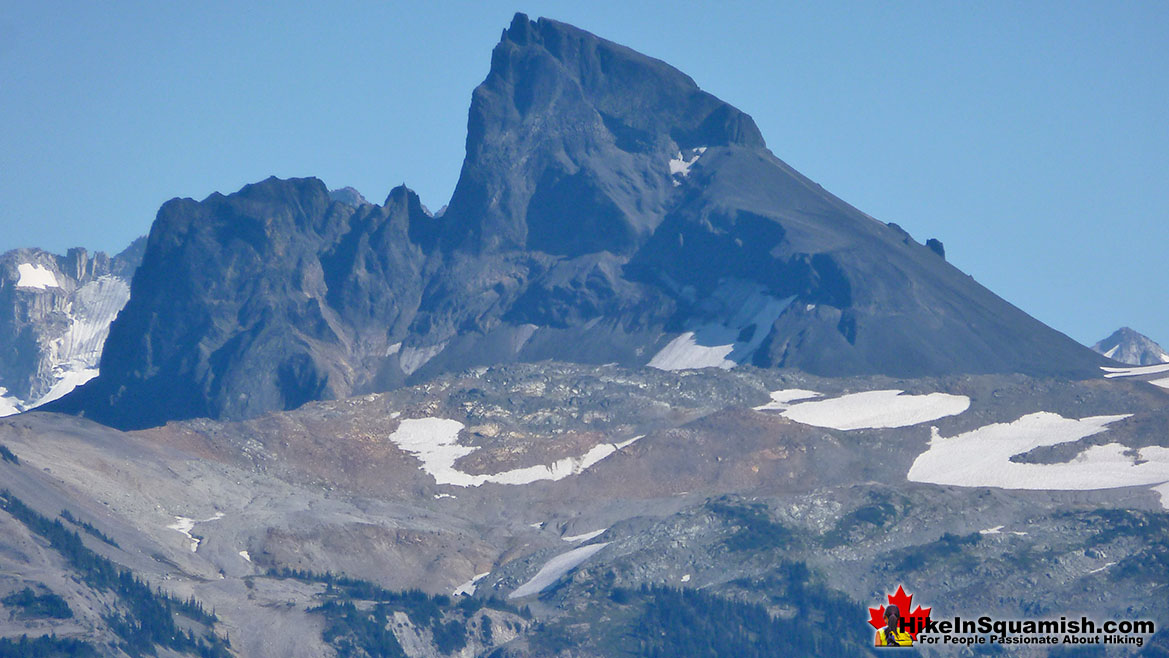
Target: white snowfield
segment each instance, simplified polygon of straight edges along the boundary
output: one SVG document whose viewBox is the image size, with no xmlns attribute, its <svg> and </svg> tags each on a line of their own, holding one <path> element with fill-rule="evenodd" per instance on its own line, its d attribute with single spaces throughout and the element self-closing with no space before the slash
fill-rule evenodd
<svg viewBox="0 0 1169 658">
<path fill-rule="evenodd" d="M 477 583 L 491 573 L 489 571 L 476 575 L 469 580 L 459 586 L 452 592 L 452 596 L 470 596 L 474 594 L 477 588 Z"/>
<path fill-rule="evenodd" d="M 69 330 L 49 342 L 46 358 L 53 364 L 52 373 L 56 381 L 48 392 L 31 404 L 30 408 L 58 399 L 98 375 L 98 367 L 103 347 L 113 320 L 129 300 L 130 292 L 128 283 L 117 277 L 107 275 L 85 284 L 76 291 L 68 306 Z"/>
<path fill-rule="evenodd" d="M 50 288 L 58 288 L 60 287 L 53 273 L 41 264 L 22 263 L 17 266 L 18 275 L 17 288 L 29 288 L 43 290 Z"/>
<path fill-rule="evenodd" d="M 1002 524 L 991 528 L 985 529 L 978 531 L 982 535 L 992 535 L 1007 534 L 1002 531 L 1004 527 Z M 1009 534 L 1020 536 L 1024 536 L 1029 533 L 1022 531 L 1008 531 Z"/>
<path fill-rule="evenodd" d="M 536 465 L 490 474 L 469 474 L 455 468 L 454 464 L 458 459 L 475 451 L 479 447 L 458 445 L 458 435 L 465 425 L 455 420 L 436 418 L 405 419 L 389 437 L 397 446 L 420 460 L 422 470 L 433 477 L 437 483 L 465 487 L 476 487 L 488 483 L 519 485 L 545 480 L 559 480 L 582 472 L 614 453 L 641 438 L 639 436 L 617 444 L 603 443 L 596 445 L 582 456 L 564 458 L 547 465 Z"/>
<path fill-rule="evenodd" d="M 518 327 L 515 334 L 512 339 L 512 350 L 513 354 L 518 354 L 532 337 L 539 327 L 534 324 L 525 324 Z"/>
<path fill-rule="evenodd" d="M 556 582 L 563 576 L 609 544 L 609 541 L 577 548 L 558 555 L 549 560 L 533 577 L 508 595 L 509 600 L 537 594 Z"/>
<path fill-rule="evenodd" d="M 99 371 L 95 368 L 86 368 L 70 369 L 66 367 L 56 367 L 53 375 L 58 378 L 47 393 L 37 400 L 29 405 L 30 409 L 60 398 L 67 394 L 77 387 L 86 383 L 98 375 Z"/>
<path fill-rule="evenodd" d="M 785 389 L 776 391 L 770 393 L 771 402 L 753 408 L 757 411 L 781 411 L 787 409 L 793 402 L 823 396 L 818 392 L 802 389 Z"/>
<path fill-rule="evenodd" d="M 795 298 L 780 299 L 766 294 L 766 289 L 756 283 L 732 279 L 722 280 L 709 299 L 703 300 L 702 307 L 711 311 L 715 317 L 727 317 L 723 323 L 710 323 L 694 326 L 671 341 L 651 358 L 647 366 L 669 371 L 711 367 L 730 369 L 748 359 L 764 341 L 777 318 Z M 739 340 L 743 331 L 752 326 L 749 339 Z"/>
<path fill-rule="evenodd" d="M 8 396 L 8 392 L 6 388 L 0 386 L 0 417 L 12 415 L 19 413 L 23 410 L 23 405 L 21 401 L 14 397 Z"/>
<path fill-rule="evenodd" d="M 586 542 L 599 536 L 605 532 L 608 528 L 603 528 L 598 530 L 581 534 L 580 535 L 566 536 L 560 537 L 563 541 L 571 543 Z"/>
<path fill-rule="evenodd" d="M 101 354 L 112 321 L 128 301 L 130 293 L 128 284 L 120 278 L 107 274 L 76 289 L 65 308 L 68 328 L 48 340 L 41 358 L 52 378 L 49 390 L 30 400 L 21 400 L 14 397 L 0 398 L 0 416 L 6 416 L 42 405 L 62 397 L 97 376 Z M 53 274 L 45 270 L 50 278 Z"/>
<path fill-rule="evenodd" d="M 50 346 L 50 357 L 54 363 L 67 364 L 74 363 L 87 368 L 97 368 L 110 324 L 129 300 L 130 290 L 127 281 L 107 274 L 78 288 L 69 303 L 68 312 L 70 323 L 68 331 L 54 340 Z"/>
<path fill-rule="evenodd" d="M 1014 422 L 992 424 L 948 438 L 942 436 L 933 428 L 929 449 L 915 459 L 906 477 L 912 481 L 957 486 L 1033 490 L 1091 490 L 1156 484 L 1164 506 L 1169 480 L 1169 448 L 1153 446 L 1133 450 L 1117 443 L 1089 447 L 1067 462 L 1051 464 L 1019 463 L 1010 461 L 1012 456 L 1025 453 L 1037 447 L 1073 442 L 1105 431 L 1110 424 L 1126 418 L 1128 414 L 1070 419 L 1051 412 L 1039 412 L 1024 416 Z"/>
<path fill-rule="evenodd" d="M 688 177 L 690 168 L 701 156 L 707 149 L 707 147 L 698 147 L 692 151 L 689 158 L 684 157 L 681 151 L 678 151 L 676 155 L 669 161 L 669 169 L 675 188 L 681 184 L 677 177 Z"/>
<path fill-rule="evenodd" d="M 399 358 L 399 363 L 403 373 L 408 376 L 412 374 L 445 349 L 447 344 L 445 341 L 434 345 L 419 347 L 406 347 L 400 349 Z"/>
<path fill-rule="evenodd" d="M 1169 389 L 1169 377 L 1165 378 L 1160 378 L 1156 379 L 1148 380 L 1148 383 L 1152 384 L 1165 389 Z"/>
<path fill-rule="evenodd" d="M 738 364 L 727 358 L 734 348 L 733 343 L 718 345 L 705 345 L 699 344 L 694 332 L 684 332 L 668 344 L 649 361 L 648 366 L 668 371 L 711 367 L 729 369 Z"/>
<path fill-rule="evenodd" d="M 175 521 L 165 527 L 169 529 L 174 530 L 186 536 L 190 543 L 189 547 L 191 552 L 196 552 L 202 540 L 189 534 L 196 524 L 218 520 L 224 517 L 223 512 L 218 512 L 212 517 L 201 521 L 182 516 L 175 516 Z M 246 552 L 241 552 L 242 558 Z M 250 562 L 250 555 L 247 560 Z"/>
<path fill-rule="evenodd" d="M 1127 377 L 1155 374 L 1169 372 L 1169 363 L 1158 364 L 1145 366 L 1119 367 L 1100 367 L 1105 372 L 1104 377 L 1108 378 Z"/>
<path fill-rule="evenodd" d="M 1151 488 L 1159 494 L 1162 506 L 1169 511 L 1169 483 L 1165 483 Z"/>
<path fill-rule="evenodd" d="M 905 427 L 962 413 L 969 408 L 970 399 L 965 396 L 940 393 L 931 393 L 923 395 L 908 395 L 899 390 L 878 390 L 849 394 L 834 398 L 794 403 L 781 412 L 784 417 L 803 424 L 842 430 L 849 430 Z M 786 402 L 782 400 L 776 400 L 773 393 L 773 403 L 762 407 L 777 408 Z M 788 394 L 785 390 L 775 394 Z"/>
</svg>

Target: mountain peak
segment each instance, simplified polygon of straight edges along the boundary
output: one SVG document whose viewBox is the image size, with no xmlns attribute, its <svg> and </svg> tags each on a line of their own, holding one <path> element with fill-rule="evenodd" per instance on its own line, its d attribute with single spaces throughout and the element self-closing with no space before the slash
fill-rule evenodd
<svg viewBox="0 0 1169 658">
<path fill-rule="evenodd" d="M 1134 365 L 1151 365 L 1163 363 L 1169 363 L 1169 354 L 1158 344 L 1142 334 L 1128 327 L 1122 327 L 1106 338 L 1093 345 L 1092 349 L 1106 357 L 1122 363 Z"/>
<path fill-rule="evenodd" d="M 690 77 L 663 62 L 569 25 L 543 18 L 534 22 L 518 13 L 493 51 L 490 73 L 473 94 L 469 115 L 466 159 L 446 216 L 452 227 L 445 246 L 480 251 L 531 249 L 555 255 L 574 256 L 602 251 L 626 255 L 636 250 L 662 220 L 676 184 L 670 161 L 699 148 L 726 146 L 763 150 L 766 144 L 752 118 L 699 88 Z"/>
<path fill-rule="evenodd" d="M 522 12 L 518 12 L 514 15 L 509 27 L 504 30 L 500 41 L 509 40 L 518 44 L 522 44 L 527 43 L 529 38 L 533 33 L 536 24 L 529 20 L 528 16 Z"/>
<path fill-rule="evenodd" d="M 369 203 L 359 191 L 352 187 L 347 186 L 338 189 L 330 190 L 329 195 L 332 200 L 342 203 L 354 208 L 360 208 L 361 206 Z"/>
<path fill-rule="evenodd" d="M 1104 358 L 1014 308 L 945 261 L 940 243 L 927 246 L 837 199 L 770 153 L 750 116 L 698 88 L 693 79 L 667 64 L 563 23 L 517 15 L 493 51 L 490 74 L 472 93 L 464 165 L 446 213 L 433 217 L 406 186 L 395 187 L 383 205 L 338 203 L 319 179 L 267 179 L 230 195 L 170 201 L 159 212 L 128 304 L 112 325 L 98 378 L 49 408 L 82 413 L 101 421 L 135 428 L 191 416 L 246 418 L 320 399 L 388 389 L 480 365 L 549 360 L 679 369 L 748 365 L 798 369 L 818 375 L 879 374 L 898 377 L 993 372 L 1097 377 Z"/>
<path fill-rule="evenodd" d="M 522 95 L 525 90 L 522 86 L 548 84 L 540 78 L 564 76 L 578 83 L 583 96 L 598 112 L 625 119 L 632 127 L 650 132 L 667 131 L 682 149 L 706 146 L 740 145 L 755 148 L 766 147 L 761 133 L 748 115 L 700 89 L 691 77 L 667 63 L 568 24 L 542 17 L 533 22 L 524 14 L 518 12 L 493 53 L 491 73 L 522 87 L 517 92 Z M 546 57 L 556 61 L 558 67 L 539 61 Z M 522 109 L 531 109 L 520 97 Z"/>
</svg>

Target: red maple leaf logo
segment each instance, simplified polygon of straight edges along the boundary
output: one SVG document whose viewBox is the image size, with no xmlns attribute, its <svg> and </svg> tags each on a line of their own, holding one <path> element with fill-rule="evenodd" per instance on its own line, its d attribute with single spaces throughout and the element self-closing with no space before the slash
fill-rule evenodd
<svg viewBox="0 0 1169 658">
<path fill-rule="evenodd" d="M 878 629 L 883 628 L 886 624 L 884 617 L 884 604 L 876 608 L 869 608 L 870 616 L 869 622 L 874 628 Z"/>
<path fill-rule="evenodd" d="M 912 596 L 906 593 L 900 584 L 895 594 L 887 595 L 888 603 L 897 607 L 905 629 L 916 642 L 919 632 L 929 620 L 932 608 L 924 608 L 919 605 L 916 609 L 911 612 Z M 876 629 L 884 628 L 886 624 L 884 615 L 885 605 L 874 608 L 868 608 L 870 615 L 869 623 Z"/>
</svg>

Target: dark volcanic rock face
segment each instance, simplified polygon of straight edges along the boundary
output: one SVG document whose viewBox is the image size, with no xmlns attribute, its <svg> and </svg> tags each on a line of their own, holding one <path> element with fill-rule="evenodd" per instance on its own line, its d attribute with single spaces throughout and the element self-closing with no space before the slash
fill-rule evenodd
<svg viewBox="0 0 1169 658">
<path fill-rule="evenodd" d="M 562 23 L 517 15 L 492 54 L 490 74 L 472 95 L 465 162 L 448 210 L 435 218 L 404 188 L 396 189 L 382 207 L 333 193 L 317 180 L 265 181 L 230 196 L 169 202 L 160 212 L 127 310 L 113 328 L 100 378 L 55 407 L 121 426 L 144 426 L 192 416 L 245 418 L 312 400 L 386 389 L 470 366 L 551 359 L 677 369 L 741 364 L 801 369 L 818 375 L 879 374 L 906 376 L 996 372 L 1088 376 L 1105 360 L 993 295 L 900 229 L 869 217 L 828 193 L 770 154 L 751 117 L 699 89 L 689 77 L 666 64 Z"/>
<path fill-rule="evenodd" d="M 410 239 L 411 225 L 429 222 L 415 195 L 404 188 L 394 190 L 384 206 L 356 206 L 330 199 L 329 191 L 316 179 L 279 180 L 272 178 L 227 197 L 216 194 L 200 202 L 180 198 L 164 204 L 152 229 L 145 259 L 133 282 L 130 305 L 113 325 L 102 363 L 103 377 L 61 404 L 61 410 L 82 410 L 97 420 L 117 425 L 150 426 L 173 418 L 254 416 L 275 409 L 293 408 L 311 400 L 343 396 L 370 386 L 390 350 L 390 337 L 404 335 L 407 320 L 419 304 L 421 251 Z"/>
<path fill-rule="evenodd" d="M 699 89 L 689 77 L 664 63 L 563 24 L 544 19 L 534 23 L 518 14 L 492 53 L 491 71 L 472 96 L 465 163 L 447 214 L 452 225 L 448 243 L 480 249 L 523 248 L 572 257 L 600 251 L 629 255 L 635 251 L 666 215 L 674 197 L 670 170 L 666 163 L 681 149 L 732 145 L 763 149 L 763 139 L 750 117 Z"/>
</svg>

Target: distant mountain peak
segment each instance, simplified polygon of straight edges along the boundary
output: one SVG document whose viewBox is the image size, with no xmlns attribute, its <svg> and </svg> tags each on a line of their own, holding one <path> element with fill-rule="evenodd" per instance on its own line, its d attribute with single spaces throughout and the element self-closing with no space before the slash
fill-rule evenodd
<svg viewBox="0 0 1169 658">
<path fill-rule="evenodd" d="M 557 361 L 671 369 L 756 367 L 795 369 L 818 375 L 878 374 L 897 377 L 1000 372 L 1062 376 L 1096 376 L 1105 359 L 1008 304 L 945 261 L 940 241 L 922 245 L 904 231 L 874 219 L 831 194 L 771 154 L 751 116 L 699 88 L 689 76 L 658 60 L 561 22 L 517 15 L 492 52 L 490 73 L 471 95 L 465 160 L 447 211 L 432 216 L 405 185 L 394 188 L 380 207 L 328 189 L 319 179 L 268 179 L 226 196 L 171 200 L 158 213 L 130 301 L 111 327 L 98 378 L 46 409 L 76 413 L 121 427 L 143 427 L 187 417 L 248 418 L 314 400 L 387 390 L 455 371 L 499 363 Z"/>
<path fill-rule="evenodd" d="M 369 203 L 361 193 L 354 188 L 346 186 L 338 189 L 330 190 L 329 195 L 332 200 L 342 203 L 354 208 L 358 208 Z"/>
<path fill-rule="evenodd" d="M 98 374 L 99 361 L 110 324 L 129 298 L 131 277 L 141 261 L 145 246 L 145 237 L 140 237 L 115 257 L 77 247 L 68 249 L 65 255 L 52 254 L 39 249 L 16 249 L 0 254 L 0 416 L 16 413 L 59 398 Z"/>
<path fill-rule="evenodd" d="M 1151 365 L 1163 363 L 1169 363 L 1169 354 L 1158 344 L 1142 334 L 1128 327 L 1122 327 L 1106 338 L 1093 345 L 1092 349 L 1106 357 L 1122 363 L 1134 365 Z"/>
</svg>

